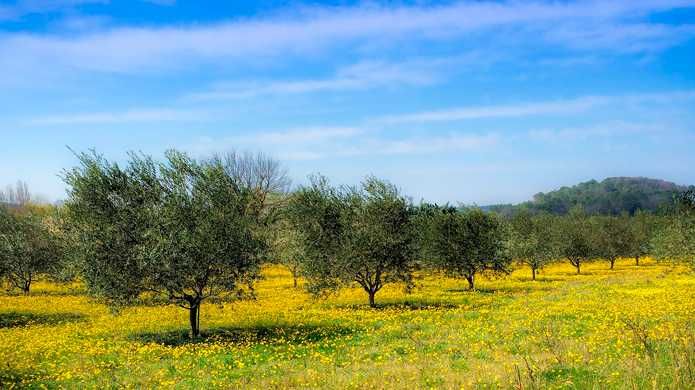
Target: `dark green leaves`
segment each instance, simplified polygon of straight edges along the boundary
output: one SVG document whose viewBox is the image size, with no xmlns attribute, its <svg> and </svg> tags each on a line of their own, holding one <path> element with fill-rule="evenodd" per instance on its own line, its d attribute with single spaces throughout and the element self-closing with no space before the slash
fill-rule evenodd
<svg viewBox="0 0 695 390">
<path fill-rule="evenodd" d="M 348 282 L 358 282 L 370 295 L 371 302 L 375 293 L 381 289 L 386 282 L 401 281 L 410 286 L 412 265 L 416 255 L 415 232 L 413 221 L 414 209 L 394 186 L 374 178 L 368 178 L 357 188 L 346 187 L 334 188 L 322 177 L 313 177 L 309 186 L 301 188 L 295 193 L 288 207 L 288 216 L 299 237 L 305 257 L 302 267 L 303 274 L 307 276 L 309 289 L 315 293 L 336 288 Z"/>
<path fill-rule="evenodd" d="M 483 271 L 500 272 L 507 272 L 510 261 L 507 241 L 508 237 L 508 231 L 502 220 L 495 214 L 484 212 L 477 208 L 471 208 L 462 211 L 446 209 L 434 215 L 431 225 L 433 232 L 430 236 L 431 241 L 424 244 L 430 246 L 430 251 L 434 265 L 455 276 L 468 278 L 472 288 L 474 275 Z"/>
<path fill-rule="evenodd" d="M 169 151 L 164 162 L 156 162 L 149 157 L 132 154 L 126 167 L 122 168 L 93 153 L 79 155 L 81 165 L 65 173 L 65 180 L 70 188 L 70 198 L 66 205 L 69 218 L 78 235 L 78 250 L 83 260 L 87 284 L 94 293 L 115 304 L 129 303 L 145 291 L 166 295 L 171 301 L 182 304 L 232 292 L 242 284 L 250 283 L 257 275 L 258 263 L 264 244 L 258 237 L 254 218 L 250 212 L 257 200 L 253 191 L 228 174 L 219 160 L 196 161 L 179 152 Z"/>
</svg>

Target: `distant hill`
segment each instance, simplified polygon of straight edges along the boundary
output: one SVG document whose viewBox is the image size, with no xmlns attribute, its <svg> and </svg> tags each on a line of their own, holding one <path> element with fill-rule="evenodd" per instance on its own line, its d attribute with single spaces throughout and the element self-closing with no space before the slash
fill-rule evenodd
<svg viewBox="0 0 695 390">
<path fill-rule="evenodd" d="M 509 204 L 485 206 L 484 209 L 507 215 L 522 207 L 527 208 L 532 211 L 544 211 L 556 214 L 565 214 L 576 205 L 582 205 L 589 214 L 618 214 L 625 212 L 632 214 L 637 210 L 654 211 L 663 210 L 671 205 L 676 195 L 690 188 L 666 181 L 641 177 L 612 177 L 600 182 L 593 180 L 581 183 L 571 187 L 563 187 L 554 191 L 534 195 L 533 200 L 516 205 Z"/>
</svg>

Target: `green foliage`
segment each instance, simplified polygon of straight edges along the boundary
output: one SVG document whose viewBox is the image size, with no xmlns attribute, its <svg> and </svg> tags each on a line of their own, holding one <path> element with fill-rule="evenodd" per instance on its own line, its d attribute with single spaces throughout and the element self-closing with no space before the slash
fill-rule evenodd
<svg viewBox="0 0 695 390">
<path fill-rule="evenodd" d="M 193 337 L 198 334 L 198 313 L 201 301 L 212 297 L 219 298 L 237 292 L 240 285 L 250 284 L 258 275 L 258 262 L 264 247 L 255 230 L 257 218 L 253 210 L 258 201 L 253 191 L 244 187 L 226 172 L 219 160 L 198 162 L 179 152 L 171 151 L 166 154 L 166 162 L 158 163 L 148 157 L 132 154 L 127 168 L 123 169 L 95 154 L 78 155 L 81 165 L 64 174 L 70 197 L 66 205 L 70 220 L 79 237 L 77 249 L 84 262 L 85 279 L 90 290 L 115 305 L 131 303 L 145 291 L 164 296 L 170 301 L 190 310 Z"/>
<path fill-rule="evenodd" d="M 417 207 L 414 221 L 416 228 L 418 243 L 418 248 L 420 252 L 420 262 L 419 266 L 424 267 L 433 265 L 432 261 L 428 260 L 436 257 L 432 243 L 436 238 L 437 233 L 435 228 L 435 224 L 438 216 L 442 213 L 451 213 L 456 212 L 456 208 L 448 204 L 442 205 L 432 204 L 423 202 Z"/>
<path fill-rule="evenodd" d="M 635 258 L 636 265 L 639 265 L 640 258 L 649 255 L 651 252 L 651 240 L 653 236 L 657 222 L 657 218 L 649 213 L 639 210 L 634 215 L 630 222 L 630 227 L 632 231 L 631 235 L 632 239 L 629 255 L 630 256 Z"/>
<path fill-rule="evenodd" d="M 594 254 L 595 257 L 608 260 L 610 264 L 610 269 L 614 268 L 615 261 L 620 257 L 626 257 L 632 255 L 635 245 L 634 229 L 631 226 L 631 219 L 626 215 L 622 215 L 618 217 L 614 216 L 597 216 L 592 219 L 595 240 L 593 244 Z"/>
<path fill-rule="evenodd" d="M 340 257 L 341 253 L 341 240 L 348 230 L 343 217 L 345 205 L 339 190 L 330 186 L 326 178 L 320 176 L 310 177 L 310 185 L 306 187 L 300 187 L 293 195 L 287 207 L 287 213 L 291 226 L 295 230 L 301 245 L 302 251 L 306 256 L 301 266 L 303 272 L 310 277 L 310 282 L 307 286 L 311 292 L 317 294 L 323 291 L 338 288 L 343 275 L 343 261 Z"/>
<path fill-rule="evenodd" d="M 298 279 L 301 275 L 302 271 L 302 266 L 306 261 L 306 255 L 299 232 L 292 226 L 285 217 L 273 225 L 273 229 L 269 233 L 272 235 L 270 257 L 274 261 L 287 267 L 292 274 L 294 287 L 298 286 Z"/>
<path fill-rule="evenodd" d="M 581 265 L 593 257 L 595 253 L 594 247 L 595 243 L 591 223 L 585 212 L 582 208 L 577 206 L 572 209 L 567 216 L 562 219 L 559 225 L 560 241 L 560 254 L 565 258 L 577 269 L 577 274 L 581 273 Z"/>
<path fill-rule="evenodd" d="M 508 215 L 512 215 L 519 207 L 527 208 L 533 212 L 546 212 L 563 215 L 568 213 L 574 206 L 581 206 L 588 214 L 619 215 L 624 212 L 632 215 L 639 210 L 654 212 L 660 211 L 672 203 L 672 199 L 687 188 L 661 180 L 638 177 L 615 177 L 606 179 L 600 182 L 593 180 L 570 187 L 563 187 L 555 191 L 536 194 L 533 200 L 517 206 L 509 205 L 501 205 L 489 206 L 488 209 Z"/>
<path fill-rule="evenodd" d="M 159 197 L 160 189 L 157 181 L 146 180 L 156 172 L 154 160 L 131 154 L 129 166 L 125 169 L 93 153 L 77 155 L 81 165 L 65 172 L 64 179 L 68 187 L 69 198 L 65 205 L 68 218 L 76 238 L 73 257 L 82 263 L 85 282 L 91 293 L 107 300 L 110 304 L 117 306 L 129 303 L 143 291 L 148 265 L 143 255 L 148 245 L 146 232 L 154 228 L 155 222 L 151 219 L 148 208 L 150 204 L 155 204 Z"/>
<path fill-rule="evenodd" d="M 46 225 L 40 208 L 29 207 L 10 211 L 0 205 L 0 276 L 6 280 L 10 288 L 21 289 L 25 294 L 29 293 L 32 283 L 39 274 L 52 272 L 59 260 L 58 242 L 55 236 Z"/>
<path fill-rule="evenodd" d="M 658 230 L 653 240 L 654 254 L 659 260 L 668 260 L 684 262 L 695 268 L 695 191 L 691 190 L 682 194 L 679 199 L 677 207 L 678 213 L 672 217 L 668 222 Z"/>
<path fill-rule="evenodd" d="M 557 229 L 557 218 L 549 214 L 545 213 L 534 215 L 527 210 L 522 209 L 511 218 L 511 234 L 510 247 L 512 255 L 514 259 L 531 267 L 532 271 L 532 278 L 535 280 L 537 270 L 541 269 L 546 265 L 560 257 L 559 250 L 559 239 Z"/>
<path fill-rule="evenodd" d="M 471 290 L 475 288 L 474 278 L 477 273 L 486 272 L 507 272 L 511 261 L 507 240 L 508 234 L 507 228 L 501 218 L 494 214 L 485 212 L 477 208 L 472 208 L 461 211 L 450 208 L 446 208 L 434 215 L 431 224 L 432 232 L 429 253 L 433 256 L 431 260 L 435 266 L 456 277 L 465 277 Z"/>
<path fill-rule="evenodd" d="M 356 282 L 368 293 L 370 305 L 374 305 L 374 296 L 387 282 L 404 281 L 409 288 L 411 282 L 411 272 L 416 254 L 416 237 L 413 220 L 414 209 L 394 186 L 374 178 L 368 178 L 357 188 L 332 188 L 324 177 L 313 177 L 309 186 L 300 188 L 292 198 L 288 210 L 291 223 L 298 233 L 303 249 L 302 273 L 307 276 L 309 290 L 315 293 L 335 289 L 347 283 Z"/>
</svg>

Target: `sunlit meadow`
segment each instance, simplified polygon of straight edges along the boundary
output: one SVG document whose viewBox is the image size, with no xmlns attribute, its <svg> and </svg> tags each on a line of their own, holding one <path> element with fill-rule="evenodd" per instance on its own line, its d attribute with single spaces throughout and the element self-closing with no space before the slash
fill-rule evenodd
<svg viewBox="0 0 695 390">
<path fill-rule="evenodd" d="M 187 311 L 174 306 L 134 307 L 115 315 L 104 306 L 85 297 L 80 286 L 39 283 L 30 296 L 0 295 L 0 387 L 7 388 L 121 388 L 285 388 L 289 387 L 346 388 L 689 388 L 695 379 L 695 276 L 689 269 L 647 261 L 637 267 L 628 259 L 620 261 L 612 272 L 604 261 L 590 264 L 577 276 L 569 264 L 559 263 L 544 270 L 534 283 L 527 269 L 520 268 L 504 279 L 481 279 L 477 292 L 465 291 L 466 282 L 435 275 L 419 275 L 415 291 L 405 295 L 401 286 L 391 285 L 377 295 L 378 308 L 366 306 L 366 294 L 356 288 L 316 301 L 300 289 L 293 288 L 290 273 L 280 266 L 266 267 L 254 301 L 203 305 L 201 323 L 204 338 L 189 343 Z"/>
</svg>

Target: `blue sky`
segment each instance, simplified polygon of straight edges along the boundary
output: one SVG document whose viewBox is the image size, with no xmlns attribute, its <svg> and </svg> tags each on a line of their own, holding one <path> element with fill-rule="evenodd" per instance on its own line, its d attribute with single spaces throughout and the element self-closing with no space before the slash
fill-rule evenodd
<svg viewBox="0 0 695 390">
<path fill-rule="evenodd" d="M 92 148 L 119 162 L 130 149 L 161 156 L 166 149 L 179 148 L 199 158 L 233 149 L 269 152 L 287 166 L 296 184 L 304 182 L 308 174 L 321 172 L 337 183 L 353 184 L 369 173 L 393 181 L 414 199 L 484 204 L 527 200 L 536 192 L 610 176 L 647 176 L 695 185 L 695 0 L 553 1 L 327 1 L 174 1 L 20 0 L 0 3 L 0 185 L 26 180 L 33 190 L 53 200 L 65 197 L 60 171 L 77 163 L 67 146 L 82 152 Z"/>
</svg>

